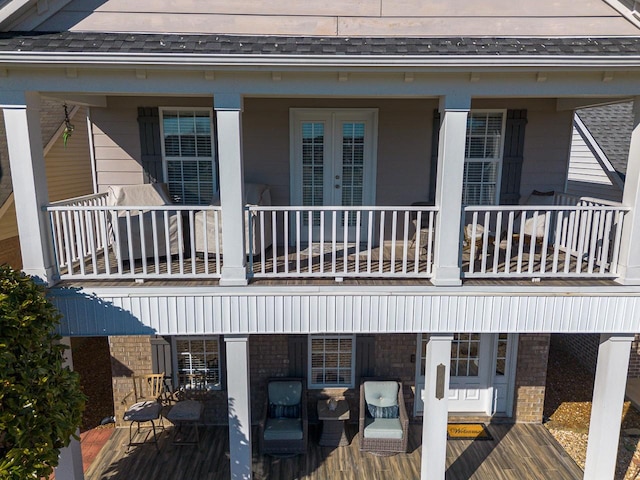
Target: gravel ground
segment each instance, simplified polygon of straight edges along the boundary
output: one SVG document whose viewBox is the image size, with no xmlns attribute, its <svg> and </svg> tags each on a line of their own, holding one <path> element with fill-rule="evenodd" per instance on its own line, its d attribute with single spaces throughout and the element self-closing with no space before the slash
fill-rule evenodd
<svg viewBox="0 0 640 480">
<path fill-rule="evenodd" d="M 546 421 L 545 425 L 566 451 L 583 470 L 585 463 L 594 376 L 573 357 L 552 341 L 547 376 L 547 384 L 544 414 Z M 640 413 L 628 402 L 624 403 L 622 421 L 622 430 L 619 445 L 615 480 L 634 480 L 640 477 Z"/>
</svg>

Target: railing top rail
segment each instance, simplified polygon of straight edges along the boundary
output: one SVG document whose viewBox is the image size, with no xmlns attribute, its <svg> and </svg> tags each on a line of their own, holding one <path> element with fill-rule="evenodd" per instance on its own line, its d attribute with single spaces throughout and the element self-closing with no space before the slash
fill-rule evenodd
<svg viewBox="0 0 640 480">
<path fill-rule="evenodd" d="M 605 206 L 618 206 L 622 207 L 624 205 L 620 202 L 619 202 L 591 197 L 579 197 L 578 200 L 580 202 L 590 202 L 598 204 Z"/>
<path fill-rule="evenodd" d="M 170 205 L 152 206 L 148 205 L 136 206 L 122 206 L 100 205 L 77 206 L 73 205 L 55 205 L 51 204 L 43 207 L 46 211 L 73 211 L 77 210 L 88 211 L 168 211 L 198 211 L 202 210 L 211 211 L 222 211 L 222 206 L 200 205 Z"/>
<path fill-rule="evenodd" d="M 486 205 L 484 206 L 463 206 L 463 210 L 466 212 L 481 212 L 500 211 L 504 212 L 541 211 L 599 211 L 603 210 L 616 211 L 631 211 L 630 207 L 615 205 L 536 205 L 501 205 L 493 206 Z"/>
<path fill-rule="evenodd" d="M 245 208 L 251 211 L 391 211 L 395 210 L 402 211 L 428 212 L 430 211 L 437 212 L 439 207 L 433 206 L 262 206 L 250 205 Z"/>
<path fill-rule="evenodd" d="M 60 206 L 69 205 L 78 202 L 95 199 L 104 198 L 109 194 L 106 191 L 101 193 L 91 194 L 71 198 L 49 203 L 46 207 L 55 206 Z"/>
</svg>

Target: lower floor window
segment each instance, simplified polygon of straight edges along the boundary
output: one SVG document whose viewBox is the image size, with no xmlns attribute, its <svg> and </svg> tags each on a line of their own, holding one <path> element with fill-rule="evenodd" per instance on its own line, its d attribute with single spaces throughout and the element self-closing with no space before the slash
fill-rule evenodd
<svg viewBox="0 0 640 480">
<path fill-rule="evenodd" d="M 218 337 L 190 337 L 175 337 L 173 349 L 177 386 L 188 390 L 200 390 L 205 391 L 221 389 L 220 348 Z"/>
<path fill-rule="evenodd" d="M 316 388 L 339 387 L 353 388 L 355 384 L 355 335 L 311 335 L 309 339 L 309 388 Z"/>
</svg>

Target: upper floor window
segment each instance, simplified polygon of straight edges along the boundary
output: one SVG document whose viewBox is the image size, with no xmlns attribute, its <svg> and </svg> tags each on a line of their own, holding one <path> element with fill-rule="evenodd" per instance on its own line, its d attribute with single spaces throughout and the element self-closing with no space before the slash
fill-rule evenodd
<svg viewBox="0 0 640 480">
<path fill-rule="evenodd" d="M 178 387 L 188 390 L 195 390 L 208 391 L 221 389 L 221 370 L 219 338 L 214 336 L 180 336 L 174 338 L 174 370 Z"/>
<path fill-rule="evenodd" d="M 505 116 L 504 111 L 471 111 L 468 116 L 467 124 L 462 204 L 467 205 L 492 205 L 498 203 L 499 195 L 499 186 L 503 152 L 504 138 L 504 129 Z"/>
<path fill-rule="evenodd" d="M 309 340 L 309 388 L 325 388 L 338 387 L 353 388 L 355 384 L 355 335 L 310 335 Z"/>
<path fill-rule="evenodd" d="M 212 110 L 207 108 L 183 110 L 164 108 L 160 109 L 163 160 L 165 177 L 170 193 L 176 202 L 184 204 L 210 204 L 216 189 L 216 170 L 212 114 Z"/>
</svg>

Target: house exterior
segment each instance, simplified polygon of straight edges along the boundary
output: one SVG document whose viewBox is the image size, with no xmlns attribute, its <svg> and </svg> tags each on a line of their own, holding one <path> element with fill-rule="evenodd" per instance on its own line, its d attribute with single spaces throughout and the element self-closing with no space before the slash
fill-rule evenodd
<svg viewBox="0 0 640 480">
<path fill-rule="evenodd" d="M 267 377 L 305 376 L 311 399 L 344 395 L 355 409 L 358 383 L 365 377 L 400 378 L 406 386 L 405 399 L 413 418 L 423 424 L 422 479 L 444 478 L 448 415 L 471 415 L 525 422 L 541 422 L 550 333 L 601 334 L 585 478 L 613 477 L 629 353 L 634 332 L 639 332 L 640 238 L 640 132 L 637 128 L 640 86 L 640 25 L 633 11 L 616 2 L 592 0 L 580 7 L 546 0 L 522 5 L 495 0 L 460 6 L 439 2 L 329 2 L 322 5 L 209 2 L 13 1 L 0 5 L 0 104 L 4 115 L 24 270 L 50 285 L 49 293 L 63 314 L 63 336 L 108 336 L 113 360 L 114 405 L 119 419 L 132 373 L 165 372 L 172 387 L 196 392 L 206 402 L 205 422 L 232 422 L 230 460 L 233 477 L 251 478 L 252 425 L 262 413 Z M 579 198 L 566 193 L 574 109 L 632 99 L 634 122 L 621 201 Z M 38 111 L 44 96 L 88 107 L 95 194 L 54 203 L 47 185 Z M 63 453 L 59 475 L 81 479 L 78 444 Z M 555 193 L 531 205 L 533 191 Z"/>
</svg>

